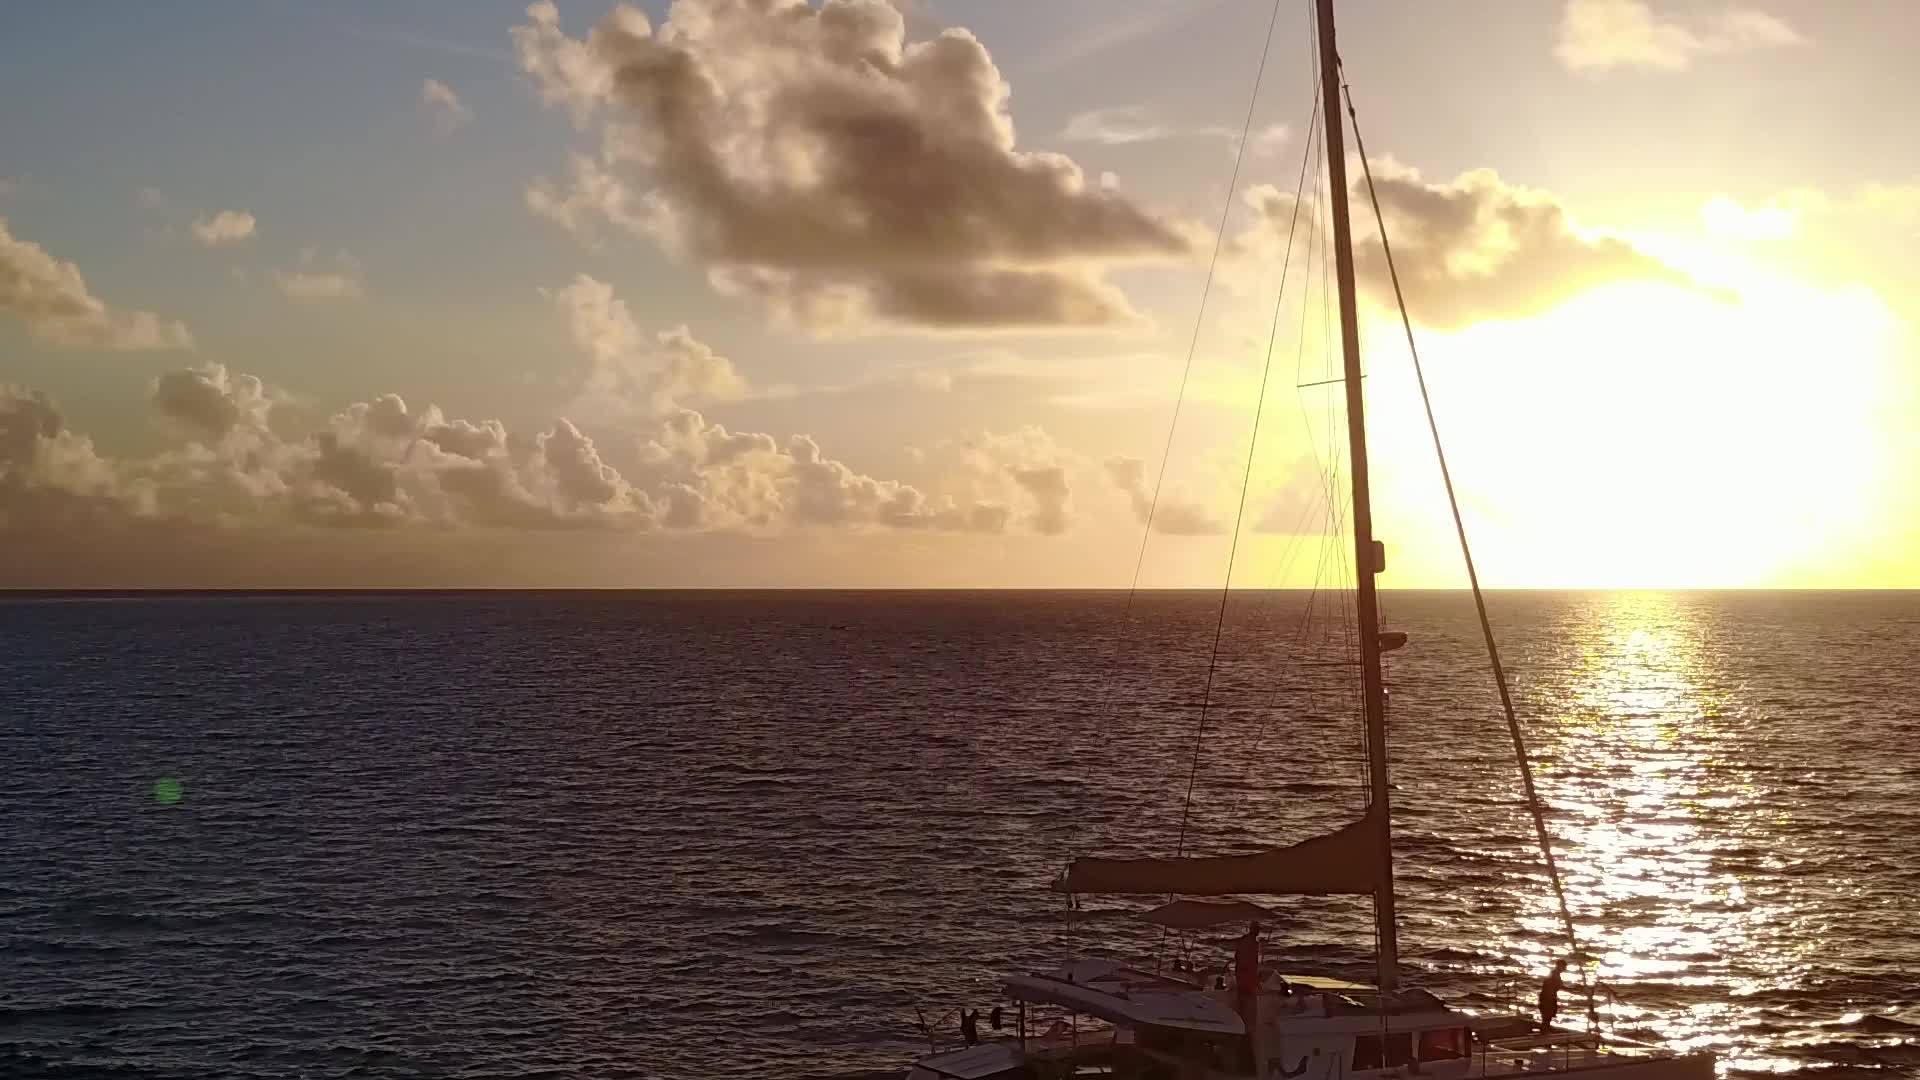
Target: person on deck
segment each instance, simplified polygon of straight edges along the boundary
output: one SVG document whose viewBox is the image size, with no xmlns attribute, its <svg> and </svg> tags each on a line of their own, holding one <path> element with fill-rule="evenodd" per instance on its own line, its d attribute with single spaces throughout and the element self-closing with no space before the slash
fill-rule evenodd
<svg viewBox="0 0 1920 1080">
<path fill-rule="evenodd" d="M 1538 1005 L 1542 1020 L 1542 1028 L 1550 1028 L 1558 1015 L 1558 996 L 1563 984 L 1564 971 L 1567 965 L 1566 959 L 1559 959 L 1555 964 L 1552 970 L 1543 983 L 1538 998 Z"/>
<path fill-rule="evenodd" d="M 978 1026 L 978 1010 L 970 1011 L 963 1009 L 960 1022 L 961 1032 L 964 1044 L 968 1046 L 977 1045 L 979 1041 Z"/>
<path fill-rule="evenodd" d="M 1240 1005 L 1239 1011 L 1250 1028 L 1254 1020 L 1253 1012 L 1259 988 L 1260 976 L 1260 923 L 1254 922 L 1249 924 L 1246 933 L 1237 940 L 1234 951 L 1235 985 Z"/>
</svg>

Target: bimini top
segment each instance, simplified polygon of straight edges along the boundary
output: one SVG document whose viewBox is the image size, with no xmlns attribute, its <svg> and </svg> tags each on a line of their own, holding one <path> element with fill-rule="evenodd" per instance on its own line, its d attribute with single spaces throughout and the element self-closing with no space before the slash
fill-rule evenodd
<svg viewBox="0 0 1920 1080">
<path fill-rule="evenodd" d="M 1245 1027 L 1240 1017 L 1225 1003 L 1187 984 L 1104 961 L 1082 961 L 1049 975 L 1017 976 L 1007 979 L 1007 993 L 1017 1001 L 1056 1005 L 1119 1025 L 1173 1029 L 1210 1034 L 1245 1035 Z"/>
</svg>

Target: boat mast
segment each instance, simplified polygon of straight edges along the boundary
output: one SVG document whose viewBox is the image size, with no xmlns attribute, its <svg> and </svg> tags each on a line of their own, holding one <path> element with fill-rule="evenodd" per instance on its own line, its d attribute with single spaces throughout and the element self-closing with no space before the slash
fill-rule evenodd
<svg viewBox="0 0 1920 1080">
<path fill-rule="evenodd" d="M 1383 995 L 1395 991 L 1397 980 L 1397 940 L 1393 882 L 1384 693 L 1375 577 L 1385 562 L 1373 540 L 1353 261 L 1340 91 L 1341 73 L 1335 38 L 1333 0 L 1316 0 L 1324 135 L 1334 235 L 1352 485 L 1352 520 L 1356 559 L 1356 601 L 1371 791 L 1369 814 L 1378 816 L 1379 868 L 1374 900 L 1377 941 L 1377 984 Z"/>
</svg>

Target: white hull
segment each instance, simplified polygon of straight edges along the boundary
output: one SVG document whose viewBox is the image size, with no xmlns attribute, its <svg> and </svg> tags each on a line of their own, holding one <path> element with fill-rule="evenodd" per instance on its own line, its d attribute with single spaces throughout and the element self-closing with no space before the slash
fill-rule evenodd
<svg viewBox="0 0 1920 1080">
<path fill-rule="evenodd" d="M 1203 988 L 1108 964 L 1087 962 L 1047 975 L 1014 977 L 1006 987 L 1020 1007 L 1020 1024 L 1041 1010 L 1054 1010 L 1070 1019 L 1067 1026 L 1049 1018 L 1045 1038 L 1035 1032 L 930 1054 L 909 1068 L 907 1080 L 1038 1080 L 1057 1077 L 1110 1077 L 1114 1080 L 1455 1080 L 1484 1077 L 1561 1076 L 1592 1080 L 1712 1080 L 1717 1071 L 1711 1054 L 1678 1055 L 1660 1048 L 1559 1028 L 1543 1029 L 1522 1017 L 1483 1017 L 1459 1011 L 1416 991 L 1382 1000 L 1355 985 L 1297 976 L 1292 993 L 1266 990 L 1255 996 L 1250 1025 L 1244 1022 L 1233 992 Z"/>
</svg>

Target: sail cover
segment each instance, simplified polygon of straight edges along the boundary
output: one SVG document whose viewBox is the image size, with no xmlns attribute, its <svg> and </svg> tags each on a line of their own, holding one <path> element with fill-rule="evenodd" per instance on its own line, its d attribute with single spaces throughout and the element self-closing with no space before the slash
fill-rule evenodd
<svg viewBox="0 0 1920 1080">
<path fill-rule="evenodd" d="M 1201 857 L 1124 859 L 1082 858 L 1073 860 L 1058 888 L 1069 893 L 1168 894 L 1199 896 L 1242 894 L 1371 894 L 1376 890 L 1384 832 L 1376 815 L 1371 814 L 1338 830 L 1285 847 L 1244 855 Z"/>
<path fill-rule="evenodd" d="M 1275 912 L 1245 901 L 1228 901 L 1224 902 L 1181 899 L 1164 904 L 1140 915 L 1143 921 L 1169 928 L 1184 929 L 1206 929 L 1230 924 L 1278 921 L 1278 916 Z"/>
</svg>

